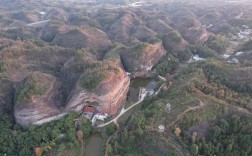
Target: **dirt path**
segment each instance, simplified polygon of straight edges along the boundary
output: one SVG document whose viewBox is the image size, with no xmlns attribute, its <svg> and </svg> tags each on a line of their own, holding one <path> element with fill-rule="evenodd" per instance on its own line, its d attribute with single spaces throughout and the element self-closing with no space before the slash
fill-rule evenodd
<svg viewBox="0 0 252 156">
<path fill-rule="evenodd" d="M 241 10 L 240 14 L 235 17 L 237 19 L 239 19 L 243 17 L 244 16 L 244 12 L 242 11 Z"/>
<path fill-rule="evenodd" d="M 199 109 L 202 109 L 205 105 L 201 100 L 200 103 L 198 106 L 190 107 L 183 112 L 176 116 L 176 118 L 167 126 L 170 127 L 172 126 L 178 121 L 185 115 L 189 112 L 192 111 Z"/>
<path fill-rule="evenodd" d="M 118 122 L 117 121 L 116 119 L 114 122 L 115 126 L 116 124 L 117 129 L 115 133 L 110 136 L 109 137 L 106 142 L 105 149 L 105 156 L 108 156 L 108 146 L 110 142 L 115 134 L 119 133 L 120 129 L 120 126 Z"/>
<path fill-rule="evenodd" d="M 80 156 L 84 156 L 84 143 L 82 141 L 81 149 Z"/>
<path fill-rule="evenodd" d="M 140 104 L 144 99 L 144 98 L 140 100 L 128 108 L 126 109 L 123 108 L 119 114 L 118 115 L 118 116 L 111 120 L 106 123 L 96 126 L 99 128 L 104 127 L 114 122 L 118 122 L 117 121 L 121 116 L 134 107 Z"/>
<path fill-rule="evenodd" d="M 222 100 L 215 98 L 210 100 L 214 100 L 215 103 L 216 101 L 216 103 L 224 105 L 232 108 L 242 113 L 249 114 L 247 115 L 252 115 L 252 112 L 244 108 L 237 106 L 232 105 Z M 208 98 L 208 96 L 204 94 L 200 91 L 196 89 L 197 94 L 206 99 Z"/>
<path fill-rule="evenodd" d="M 132 105 L 126 109 L 124 108 L 122 108 L 121 112 L 113 119 L 103 124 L 96 126 L 99 128 L 104 127 L 114 122 L 115 123 L 117 123 L 117 120 L 128 111 L 134 107 L 138 105 L 142 102 L 143 102 L 146 96 L 144 97 L 143 97 L 137 102 Z M 158 95 L 159 93 L 166 83 L 165 81 L 165 83 L 161 85 L 157 92 L 154 93 L 154 95 Z"/>
</svg>

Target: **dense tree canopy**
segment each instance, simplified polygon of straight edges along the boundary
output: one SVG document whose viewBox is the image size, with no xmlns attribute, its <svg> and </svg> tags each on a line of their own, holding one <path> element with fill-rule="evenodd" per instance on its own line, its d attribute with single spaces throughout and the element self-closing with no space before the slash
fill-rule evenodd
<svg viewBox="0 0 252 156">
<path fill-rule="evenodd" d="M 77 117 L 77 113 L 71 113 L 64 118 L 63 119 L 39 126 L 30 126 L 25 129 L 18 125 L 14 125 L 13 119 L 7 116 L 1 118 L 0 123 L 1 128 L 0 131 L 0 155 L 5 155 L 3 154 L 11 155 L 30 156 L 35 155 L 35 148 L 41 148 L 43 152 L 49 151 L 51 149 L 56 145 L 56 141 L 60 140 L 60 134 L 64 134 L 65 138 L 64 139 L 70 144 L 69 147 L 73 145 L 80 146 L 76 139 L 76 133 L 80 128 L 84 133 L 85 137 L 88 137 L 91 133 L 92 129 L 90 123 L 85 120 L 83 122 L 79 128 L 75 127 L 75 123 L 74 119 Z M 64 150 L 65 147 L 61 147 L 63 146 L 62 144 L 59 150 Z"/>
</svg>

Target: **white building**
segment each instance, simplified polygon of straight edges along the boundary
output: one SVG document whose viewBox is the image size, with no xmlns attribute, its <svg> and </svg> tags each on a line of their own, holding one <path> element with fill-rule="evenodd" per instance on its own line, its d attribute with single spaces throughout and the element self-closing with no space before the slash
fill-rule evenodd
<svg viewBox="0 0 252 156">
<path fill-rule="evenodd" d="M 223 58 L 227 59 L 231 56 L 226 54 L 225 54 L 224 53 Z"/>
<path fill-rule="evenodd" d="M 193 56 L 192 59 L 194 61 L 204 61 L 206 59 L 199 57 L 199 54 L 197 54 Z"/>
<path fill-rule="evenodd" d="M 234 55 L 237 56 L 238 56 L 244 53 L 245 52 L 238 52 Z"/>
<path fill-rule="evenodd" d="M 239 64 L 241 62 L 239 60 L 235 58 L 232 58 L 230 59 L 226 62 L 233 64 Z"/>
<path fill-rule="evenodd" d="M 165 128 L 164 125 L 160 125 L 158 126 L 159 132 L 164 132 Z"/>
</svg>

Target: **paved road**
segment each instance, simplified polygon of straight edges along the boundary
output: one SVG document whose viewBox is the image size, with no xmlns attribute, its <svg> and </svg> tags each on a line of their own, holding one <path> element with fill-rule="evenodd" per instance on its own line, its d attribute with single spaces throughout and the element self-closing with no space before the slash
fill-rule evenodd
<svg viewBox="0 0 252 156">
<path fill-rule="evenodd" d="M 163 85 L 161 85 L 157 92 L 156 91 L 155 95 L 158 95 L 161 90 L 166 84 L 165 82 Z"/>
<path fill-rule="evenodd" d="M 47 24 L 50 20 L 42 20 L 44 21 L 40 21 L 32 23 L 27 24 L 27 26 L 35 26 L 35 27 L 39 26 L 43 26 Z"/>
<path fill-rule="evenodd" d="M 116 117 L 108 122 L 97 126 L 99 128 L 109 125 L 109 124 L 114 122 L 117 121 L 118 117 L 119 118 L 125 113 L 129 110 L 136 106 L 137 105 L 138 105 L 145 99 L 143 98 L 128 108 L 126 109 L 123 108 L 117 117 Z"/>
<path fill-rule="evenodd" d="M 119 114 L 118 116 L 111 120 L 106 123 L 96 126 L 99 128 L 106 126 L 112 123 L 117 121 L 118 119 L 119 118 L 125 113 L 134 107 L 138 105 L 144 100 L 146 96 L 142 96 L 142 98 L 137 102 L 132 105 L 128 108 L 127 109 L 123 108 Z M 156 91 L 155 95 L 159 94 L 159 93 L 163 87 L 166 83 L 162 84 L 164 85 L 161 85 L 157 92 Z"/>
<path fill-rule="evenodd" d="M 42 27 L 46 25 L 50 20 L 42 20 L 44 21 L 40 21 L 31 23 L 24 25 L 26 26 L 37 27 Z M 19 26 L 21 27 L 8 27 L 0 28 L 0 30 L 5 30 L 5 31 L 14 29 L 18 29 L 24 27 L 25 26 Z"/>
</svg>

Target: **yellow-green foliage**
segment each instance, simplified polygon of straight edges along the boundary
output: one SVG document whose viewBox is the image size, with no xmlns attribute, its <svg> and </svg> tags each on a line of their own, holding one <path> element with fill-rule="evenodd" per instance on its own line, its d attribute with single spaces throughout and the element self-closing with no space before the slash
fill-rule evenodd
<svg viewBox="0 0 252 156">
<path fill-rule="evenodd" d="M 124 48 L 120 45 L 117 46 L 111 50 L 105 55 L 104 59 L 110 60 L 119 59 L 120 59 L 120 53 L 121 49 L 122 49 Z"/>
<path fill-rule="evenodd" d="M 47 90 L 45 85 L 43 86 L 38 85 L 39 81 L 39 77 L 37 75 L 33 74 L 24 81 L 24 82 L 18 90 L 16 97 L 16 103 L 22 105 L 29 101 L 30 100 L 32 96 L 39 96 L 43 95 L 46 91 Z"/>
<path fill-rule="evenodd" d="M 105 78 L 114 72 L 115 74 L 119 74 L 119 70 L 118 67 L 113 66 L 105 63 L 97 63 L 95 67 L 91 69 L 89 69 L 81 75 L 79 82 L 81 88 L 90 91 L 94 91 Z"/>
</svg>

